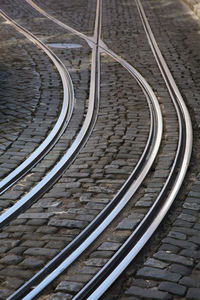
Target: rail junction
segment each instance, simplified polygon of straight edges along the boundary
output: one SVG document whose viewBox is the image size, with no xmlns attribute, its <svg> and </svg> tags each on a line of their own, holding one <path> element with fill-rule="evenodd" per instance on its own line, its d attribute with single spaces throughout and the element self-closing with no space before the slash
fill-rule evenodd
<svg viewBox="0 0 200 300">
<path fill-rule="evenodd" d="M 0 153 L 1 174 L 0 191 L 0 299 L 91 299 L 122 299 L 127 300 L 150 299 L 200 299 L 200 187 L 199 134 L 200 120 L 199 105 L 200 79 L 198 69 L 200 58 L 200 21 L 183 0 L 170 1 L 156 0 L 125 0 L 121 1 L 91 0 L 58 1 L 48 0 L 0 0 L 1 69 L 0 82 L 2 127 L 0 133 L 1 148 Z"/>
</svg>

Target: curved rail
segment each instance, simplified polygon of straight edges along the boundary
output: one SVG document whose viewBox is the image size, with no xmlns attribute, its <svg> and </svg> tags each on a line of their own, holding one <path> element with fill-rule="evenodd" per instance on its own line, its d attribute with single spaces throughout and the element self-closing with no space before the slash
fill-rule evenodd
<svg viewBox="0 0 200 300">
<path fill-rule="evenodd" d="M 48 153 L 58 140 L 66 128 L 72 115 L 73 108 L 74 104 L 74 95 L 72 82 L 69 74 L 65 67 L 58 57 L 41 41 L 31 33 L 23 28 L 18 24 L 10 19 L 1 9 L 0 11 L 0 15 L 5 19 L 11 23 L 18 30 L 22 33 L 30 40 L 46 53 L 52 61 L 56 67 L 61 77 L 64 92 L 62 108 L 58 119 L 54 127 L 48 136 L 36 150 L 22 163 L 13 171 L 0 182 L 0 195 L 4 192 L 21 178 L 29 171 Z"/>
<path fill-rule="evenodd" d="M 167 213 L 177 194 L 183 182 L 190 160 L 192 148 L 192 129 L 190 117 L 188 111 L 180 93 L 173 78 L 163 57 L 155 39 L 146 17 L 140 0 L 136 0 L 138 10 L 153 53 L 157 62 L 178 115 L 179 123 L 179 142 L 175 160 L 168 178 L 162 190 L 151 209 L 128 239 L 116 253 L 108 262 L 93 278 L 73 299 L 76 300 L 89 299 L 87 300 L 99 299 L 112 284 L 116 280 L 135 257 L 150 238 L 157 228 Z"/>
</svg>

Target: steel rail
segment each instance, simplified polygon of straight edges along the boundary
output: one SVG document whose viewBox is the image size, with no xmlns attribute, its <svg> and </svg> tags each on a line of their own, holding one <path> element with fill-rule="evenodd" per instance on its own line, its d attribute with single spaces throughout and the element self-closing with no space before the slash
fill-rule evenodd
<svg viewBox="0 0 200 300">
<path fill-rule="evenodd" d="M 99 299 L 105 292 L 121 274 L 137 255 L 147 242 L 158 227 L 170 208 L 178 193 L 185 177 L 190 160 L 192 149 L 192 127 L 190 117 L 187 108 L 169 69 L 163 57 L 150 27 L 140 0 L 136 0 L 137 7 L 150 45 L 161 72 L 178 115 L 179 125 L 179 131 L 180 135 L 178 145 L 176 156 L 168 178 L 159 195 L 146 216 L 127 240 L 116 253 L 108 262 L 78 294 L 73 298 L 74 300 L 89 299 L 87 300 Z"/>
<path fill-rule="evenodd" d="M 71 146 L 65 154 L 57 164 L 53 168 L 37 185 L 16 203 L 0 216 L 0 229 L 7 225 L 10 221 L 17 217 L 20 213 L 29 207 L 43 195 L 62 175 L 65 170 L 69 167 L 76 157 L 87 141 L 91 133 L 96 122 L 99 106 L 99 93 L 100 75 L 99 54 L 99 50 L 97 46 L 99 35 L 98 34 L 96 43 L 93 45 L 92 52 L 91 71 L 90 90 L 88 110 L 82 127 L 75 140 Z M 12 23 L 16 28 L 32 39 L 33 35 L 6 15 L 6 14 L 1 11 L 1 12 L 5 19 Z"/>
<path fill-rule="evenodd" d="M 46 138 L 36 150 L 22 163 L 13 171 L 0 182 L 0 195 L 2 194 L 15 183 L 20 179 L 38 163 L 52 148 L 56 143 L 66 128 L 69 122 L 72 115 L 74 104 L 74 94 L 72 82 L 69 74 L 63 63 L 60 60 L 46 45 L 31 33 L 20 26 L 16 22 L 12 21 L 12 25 L 47 54 L 56 67 L 61 77 L 63 88 L 64 95 L 63 96 L 63 101 L 61 111 L 58 119 L 55 125 L 49 134 Z M 5 19 L 11 23 L 11 19 L 0 9 L 0 15 Z"/>
</svg>

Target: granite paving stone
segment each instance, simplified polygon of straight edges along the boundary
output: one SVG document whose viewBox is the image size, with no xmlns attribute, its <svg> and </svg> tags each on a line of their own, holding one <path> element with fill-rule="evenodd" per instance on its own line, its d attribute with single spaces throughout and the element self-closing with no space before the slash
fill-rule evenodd
<svg viewBox="0 0 200 300">
<path fill-rule="evenodd" d="M 52 295 L 51 295 L 49 299 L 52 300 L 70 300 L 74 297 L 72 295 L 65 293 L 57 292 L 59 293 L 56 293 Z"/>
<path fill-rule="evenodd" d="M 174 263 L 175 264 L 171 264 L 169 267 L 169 271 L 174 272 L 180 274 L 184 276 L 192 274 L 191 273 L 191 269 L 185 266 Z"/>
<path fill-rule="evenodd" d="M 148 278 L 161 280 L 165 280 L 174 282 L 178 282 L 178 281 L 181 277 L 181 275 L 164 270 L 160 269 L 158 269 L 150 267 L 144 267 L 137 272 L 137 276 L 139 276 L 144 278 Z"/>
<path fill-rule="evenodd" d="M 185 295 L 186 291 L 186 287 L 185 287 L 181 285 L 169 282 L 162 282 L 158 287 L 159 290 L 168 292 L 176 295 L 183 296 Z"/>
<path fill-rule="evenodd" d="M 153 256 L 156 258 L 166 261 L 178 263 L 182 264 L 186 266 L 193 266 L 194 262 L 193 258 L 188 258 L 186 261 L 185 257 L 175 254 L 171 253 L 169 253 L 166 251 L 160 251 L 156 253 Z"/>
<path fill-rule="evenodd" d="M 188 276 L 184 276 L 186 277 L 181 278 L 180 283 L 186 286 L 191 287 L 199 288 L 200 287 L 200 283 L 199 280 Z"/>
<path fill-rule="evenodd" d="M 31 248 L 27 249 L 24 253 L 24 254 L 36 256 L 40 255 L 41 256 L 53 257 L 54 256 L 58 253 L 58 251 L 54 249 L 40 248 Z"/>
<path fill-rule="evenodd" d="M 200 298 L 200 289 L 198 288 L 189 288 L 187 295 L 187 299 L 194 300 L 199 300 Z"/>
<path fill-rule="evenodd" d="M 172 299 L 172 298 L 168 293 L 154 290 L 146 289 L 133 286 L 135 287 L 130 287 L 126 292 L 125 294 L 127 295 L 131 295 L 138 296 L 143 299 L 161 299 L 165 300 Z"/>
</svg>

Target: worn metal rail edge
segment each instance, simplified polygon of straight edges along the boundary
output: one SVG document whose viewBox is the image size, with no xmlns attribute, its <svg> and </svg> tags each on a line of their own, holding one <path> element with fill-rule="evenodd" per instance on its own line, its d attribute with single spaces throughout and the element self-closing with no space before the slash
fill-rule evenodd
<svg viewBox="0 0 200 300">
<path fill-rule="evenodd" d="M 136 256 L 142 248 L 147 242 L 155 231 L 167 213 L 177 194 L 183 182 L 190 160 L 192 148 L 192 129 L 190 117 L 188 111 L 175 82 L 163 57 L 158 46 L 148 22 L 141 3 L 140 0 L 136 0 L 138 10 L 152 50 L 161 72 L 177 112 L 179 123 L 179 142 L 175 160 L 168 178 L 161 192 L 157 198 L 154 204 L 137 228 L 117 252 L 108 262 L 78 294 L 73 298 L 74 300 L 89 299 L 87 300 L 99 299 L 105 292 L 121 274 L 130 263 Z"/>
<path fill-rule="evenodd" d="M 69 74 L 67 70 L 63 64 L 57 56 L 41 41 L 31 33 L 23 28 L 15 22 L 8 17 L 1 9 L 0 14 L 4 19 L 12 24 L 15 28 L 26 36 L 30 40 L 46 53 L 52 61 L 56 67 L 61 77 L 63 88 L 63 99 L 62 108 L 58 119 L 54 127 L 48 136 L 36 150 L 22 163 L 13 171 L 0 182 L 0 195 L 2 194 L 15 183 L 20 179 L 38 163 L 51 149 L 56 143 L 66 128 L 71 118 L 74 106 L 74 94 L 72 82 Z"/>
</svg>

